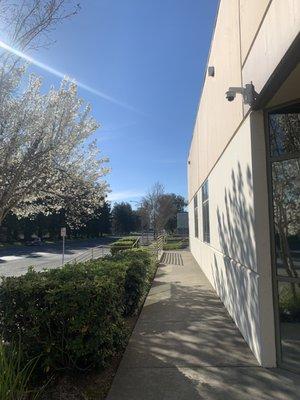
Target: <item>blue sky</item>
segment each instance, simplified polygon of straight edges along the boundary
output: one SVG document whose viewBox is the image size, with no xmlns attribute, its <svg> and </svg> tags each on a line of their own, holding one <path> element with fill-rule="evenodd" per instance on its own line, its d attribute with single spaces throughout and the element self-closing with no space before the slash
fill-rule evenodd
<svg viewBox="0 0 300 400">
<path fill-rule="evenodd" d="M 96 134 L 103 156 L 109 156 L 112 170 L 107 179 L 111 186 L 111 199 L 119 201 L 139 200 L 156 181 L 160 181 L 165 187 L 166 191 L 178 193 L 186 197 L 187 190 L 186 171 L 186 159 L 193 128 L 217 7 L 218 0 L 87 0 L 82 1 L 80 14 L 57 27 L 51 36 L 56 42 L 48 49 L 42 49 L 31 55 L 38 60 L 113 98 L 116 102 L 109 101 L 82 88 L 79 89 L 80 96 L 92 105 L 93 115 L 100 123 L 101 127 Z M 44 88 L 59 84 L 59 78 L 34 66 L 33 70 L 44 77 Z"/>
</svg>

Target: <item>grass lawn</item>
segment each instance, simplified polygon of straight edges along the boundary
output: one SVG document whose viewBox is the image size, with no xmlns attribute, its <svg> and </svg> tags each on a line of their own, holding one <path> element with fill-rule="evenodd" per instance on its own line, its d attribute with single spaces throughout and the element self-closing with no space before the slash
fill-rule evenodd
<svg viewBox="0 0 300 400">
<path fill-rule="evenodd" d="M 166 238 L 166 242 L 164 243 L 163 250 L 167 250 L 165 251 L 172 250 L 179 250 L 188 247 L 189 243 L 187 238 L 184 238 L 176 236 L 169 236 Z"/>
</svg>

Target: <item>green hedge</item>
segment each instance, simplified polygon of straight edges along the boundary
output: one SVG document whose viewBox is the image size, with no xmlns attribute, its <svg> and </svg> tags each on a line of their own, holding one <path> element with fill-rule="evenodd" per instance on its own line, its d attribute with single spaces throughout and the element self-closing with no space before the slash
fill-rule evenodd
<svg viewBox="0 0 300 400">
<path fill-rule="evenodd" d="M 126 240 L 128 241 L 122 240 L 124 241 L 118 241 L 112 244 L 112 245 L 116 245 L 122 247 L 131 246 L 135 243 L 131 241 Z"/>
<path fill-rule="evenodd" d="M 118 263 L 122 262 L 126 269 L 126 274 L 124 292 L 124 315 L 132 315 L 136 310 L 138 308 L 139 302 L 143 295 L 148 289 L 152 281 L 153 275 L 155 268 L 155 262 L 148 251 L 136 247 L 135 249 L 125 250 L 116 253 L 110 256 L 106 256 L 104 260 L 118 264 Z"/>
<path fill-rule="evenodd" d="M 126 241 L 124 242 L 131 241 L 129 242 L 134 243 L 138 238 L 139 237 L 131 236 L 126 236 L 121 238 L 117 241 L 119 242 L 123 242 Z"/>
<path fill-rule="evenodd" d="M 0 329 L 4 340 L 11 342 L 20 340 L 22 351 L 28 360 L 39 355 L 41 371 L 45 372 L 61 369 L 79 369 L 103 366 L 111 356 L 123 346 L 127 335 L 124 320 L 124 315 L 129 315 L 135 312 L 148 285 L 151 262 L 149 254 L 130 250 L 123 252 L 119 255 L 106 257 L 102 260 L 96 260 L 42 272 L 29 271 L 25 276 L 3 278 L 0 287 Z"/>
<path fill-rule="evenodd" d="M 113 244 L 110 248 L 110 250 L 111 254 L 115 254 L 121 252 L 119 251 L 128 250 L 132 248 L 132 244 L 128 245 L 117 244 Z"/>
<path fill-rule="evenodd" d="M 148 290 L 152 280 L 155 268 L 155 263 L 148 251 L 137 248 L 135 249 L 126 250 L 106 257 L 107 260 L 111 260 L 118 263 L 122 260 L 125 265 L 127 265 L 126 273 L 125 286 L 124 311 L 125 315 L 131 315 L 135 312 L 144 293 Z"/>
<path fill-rule="evenodd" d="M 187 247 L 188 247 L 189 242 L 188 239 L 183 239 L 179 240 L 174 238 L 168 238 L 166 243 L 164 243 L 163 249 L 166 250 L 176 250 L 183 249 Z"/>
<path fill-rule="evenodd" d="M 295 322 L 300 323 L 300 293 L 298 283 L 290 283 L 285 283 L 285 286 L 280 289 L 279 302 L 280 317 L 281 321 L 288 322 Z"/>
<path fill-rule="evenodd" d="M 137 240 L 137 237 L 126 237 L 122 238 L 112 244 L 110 250 L 111 250 L 111 254 L 117 254 L 118 252 L 126 250 L 131 249 Z M 135 246 L 136 247 L 138 247 L 139 246 L 138 241 Z"/>
</svg>

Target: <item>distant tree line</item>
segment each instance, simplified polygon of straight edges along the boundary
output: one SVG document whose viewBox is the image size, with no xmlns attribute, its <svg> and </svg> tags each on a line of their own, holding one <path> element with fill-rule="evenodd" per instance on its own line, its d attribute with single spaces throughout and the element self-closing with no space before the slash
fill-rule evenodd
<svg viewBox="0 0 300 400">
<path fill-rule="evenodd" d="M 67 227 L 68 237 L 77 238 L 95 238 L 111 233 L 111 207 L 109 202 L 104 202 L 102 206 L 98 207 L 94 212 L 92 217 L 80 225 L 75 227 L 68 224 L 64 214 L 64 210 L 59 211 L 61 212 L 47 215 L 40 213 L 31 218 L 27 217 L 17 217 L 14 213 L 9 213 L 3 222 L 0 228 L 0 241 L 5 242 L 13 242 L 23 240 L 28 240 L 34 237 L 39 237 L 43 239 L 55 240 L 60 238 L 60 231 L 61 227 Z"/>
<path fill-rule="evenodd" d="M 164 187 L 161 183 L 157 182 L 153 186 L 148 192 L 146 196 L 142 198 L 138 212 L 141 219 L 141 228 L 145 230 L 152 229 L 155 237 L 164 230 L 173 234 L 176 229 L 177 223 L 177 213 L 183 211 L 187 204 L 183 196 L 172 193 L 166 193 Z"/>
<path fill-rule="evenodd" d="M 80 225 L 74 226 L 68 223 L 68 217 L 67 219 L 63 210 L 57 213 L 40 213 L 31 217 L 23 217 L 17 216 L 12 212 L 7 215 L 0 228 L 0 241 L 5 242 L 12 242 L 25 240 L 29 240 L 33 237 L 39 237 L 43 239 L 56 240 L 60 238 L 60 228 L 66 225 L 67 229 L 68 237 L 75 238 L 96 238 L 105 235 L 114 234 L 118 235 L 127 234 L 131 232 L 139 232 L 152 230 L 155 236 L 163 230 L 173 233 L 176 229 L 176 217 L 178 212 L 183 211 L 186 204 L 182 196 L 171 193 L 165 193 L 162 185 L 157 183 L 141 201 L 138 205 L 137 209 L 133 209 L 131 204 L 127 202 L 115 203 L 112 208 L 110 202 L 106 201 L 93 212 L 91 217 L 87 219 L 84 215 Z"/>
</svg>

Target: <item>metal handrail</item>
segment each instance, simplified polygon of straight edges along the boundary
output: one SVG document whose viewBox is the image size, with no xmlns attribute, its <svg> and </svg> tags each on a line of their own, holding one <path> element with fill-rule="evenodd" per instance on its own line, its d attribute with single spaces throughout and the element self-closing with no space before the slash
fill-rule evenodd
<svg viewBox="0 0 300 400">
<path fill-rule="evenodd" d="M 166 235 L 162 234 L 157 237 L 156 241 L 155 241 L 150 245 L 152 249 L 153 253 L 156 257 L 157 259 L 161 259 L 160 258 L 163 252 L 163 246 L 165 242 L 165 239 Z"/>
<path fill-rule="evenodd" d="M 101 250 L 101 254 L 99 258 L 104 256 L 104 248 L 108 247 L 107 246 L 101 245 L 100 246 L 96 246 L 92 248 L 85 251 L 86 252 L 81 253 L 73 258 L 67 261 L 65 264 L 71 263 L 75 263 L 80 262 L 87 261 L 91 259 L 93 260 L 95 257 L 96 252 L 97 254 L 97 250 Z"/>
<path fill-rule="evenodd" d="M 91 259 L 93 260 L 94 259 L 96 254 L 97 254 L 97 250 L 101 250 L 101 255 L 95 258 L 100 258 L 104 256 L 104 248 L 108 248 L 106 247 L 108 246 L 100 245 L 87 250 L 85 252 L 81 253 L 73 258 L 64 263 L 66 264 L 71 263 L 75 263 L 87 261 Z M 137 246 L 140 240 L 140 236 L 139 236 L 132 245 L 132 248 L 138 247 Z"/>
<path fill-rule="evenodd" d="M 139 242 L 141 237 L 139 235 L 133 244 L 132 243 L 132 248 L 138 247 L 137 246 Z"/>
</svg>

